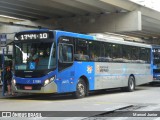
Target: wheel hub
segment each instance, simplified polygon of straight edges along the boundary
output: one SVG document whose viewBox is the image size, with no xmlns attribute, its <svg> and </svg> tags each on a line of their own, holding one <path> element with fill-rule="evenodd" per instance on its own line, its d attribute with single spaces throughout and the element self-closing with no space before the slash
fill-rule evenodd
<svg viewBox="0 0 160 120">
<path fill-rule="evenodd" d="M 85 93 L 83 84 L 79 83 L 78 85 L 78 89 L 80 96 L 83 96 Z"/>
</svg>

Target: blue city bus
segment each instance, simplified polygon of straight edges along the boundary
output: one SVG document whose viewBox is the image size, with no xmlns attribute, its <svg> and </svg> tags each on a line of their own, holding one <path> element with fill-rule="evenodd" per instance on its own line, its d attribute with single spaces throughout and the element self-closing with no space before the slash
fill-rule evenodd
<svg viewBox="0 0 160 120">
<path fill-rule="evenodd" d="M 114 88 L 121 88 L 127 91 L 134 91 L 135 86 L 150 82 L 153 80 L 153 74 L 151 62 L 151 58 L 152 54 L 151 49 L 152 47 L 149 45 L 138 43 L 123 41 L 115 40 L 107 38 L 99 38 L 95 36 L 75 33 L 63 31 L 53 30 L 36 30 L 32 31 L 25 31 L 16 33 L 14 42 L 13 47 L 14 48 L 13 53 L 15 57 L 14 60 L 14 74 L 12 82 L 12 87 L 15 92 L 28 93 L 72 93 L 76 98 L 80 98 L 84 97 L 88 95 L 89 91 L 105 89 Z M 30 51 L 34 48 L 38 60 L 34 61 L 34 59 L 31 61 L 27 61 L 30 55 Z"/>
<path fill-rule="evenodd" d="M 152 46 L 153 60 L 152 58 L 153 62 L 152 60 L 153 64 L 153 82 L 152 80 L 151 84 L 158 83 L 160 82 L 160 45 L 152 45 Z"/>
</svg>

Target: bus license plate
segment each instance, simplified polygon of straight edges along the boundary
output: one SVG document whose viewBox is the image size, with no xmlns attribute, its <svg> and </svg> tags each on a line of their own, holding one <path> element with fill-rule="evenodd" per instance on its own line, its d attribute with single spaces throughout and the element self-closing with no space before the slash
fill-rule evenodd
<svg viewBox="0 0 160 120">
<path fill-rule="evenodd" d="M 32 90 L 32 86 L 24 86 L 24 89 L 27 90 Z"/>
</svg>

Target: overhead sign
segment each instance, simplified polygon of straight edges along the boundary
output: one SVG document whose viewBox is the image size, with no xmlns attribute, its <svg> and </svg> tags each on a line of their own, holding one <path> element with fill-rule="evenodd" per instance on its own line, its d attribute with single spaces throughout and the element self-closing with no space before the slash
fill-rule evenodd
<svg viewBox="0 0 160 120">
<path fill-rule="evenodd" d="M 5 34 L 0 34 L 0 42 L 1 46 L 5 46 L 6 44 L 7 39 L 7 35 Z"/>
</svg>

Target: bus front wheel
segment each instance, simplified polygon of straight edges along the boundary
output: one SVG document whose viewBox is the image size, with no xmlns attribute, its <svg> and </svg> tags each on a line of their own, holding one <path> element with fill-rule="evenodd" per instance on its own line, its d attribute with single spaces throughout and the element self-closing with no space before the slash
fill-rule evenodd
<svg viewBox="0 0 160 120">
<path fill-rule="evenodd" d="M 76 87 L 76 92 L 74 94 L 75 98 L 82 98 L 86 96 L 87 94 L 87 88 L 86 84 L 83 79 L 79 79 L 79 80 Z"/>
</svg>

